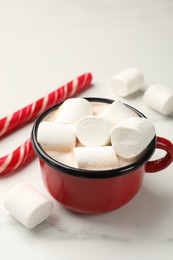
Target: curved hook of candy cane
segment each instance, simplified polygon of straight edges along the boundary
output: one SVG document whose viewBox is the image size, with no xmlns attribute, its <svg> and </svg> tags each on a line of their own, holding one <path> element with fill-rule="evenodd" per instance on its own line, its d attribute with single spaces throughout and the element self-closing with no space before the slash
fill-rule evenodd
<svg viewBox="0 0 173 260">
<path fill-rule="evenodd" d="M 3 176 L 7 174 L 8 173 L 13 172 L 24 165 L 25 164 L 35 157 L 36 155 L 32 146 L 32 144 L 30 139 L 28 139 L 28 140 L 12 152 L 5 156 L 1 158 L 0 159 L 0 176 Z"/>
</svg>

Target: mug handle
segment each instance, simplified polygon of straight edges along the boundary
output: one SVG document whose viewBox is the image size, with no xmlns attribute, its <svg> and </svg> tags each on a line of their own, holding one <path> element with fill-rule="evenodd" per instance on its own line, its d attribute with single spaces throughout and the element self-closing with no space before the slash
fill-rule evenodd
<svg viewBox="0 0 173 260">
<path fill-rule="evenodd" d="M 149 172 L 151 173 L 160 171 L 164 169 L 170 165 L 173 161 L 173 145 L 170 141 L 166 139 L 161 137 L 157 137 L 156 148 L 161 149 L 166 151 L 166 155 L 163 157 L 159 159 L 147 162 L 145 166 L 145 172 Z"/>
</svg>

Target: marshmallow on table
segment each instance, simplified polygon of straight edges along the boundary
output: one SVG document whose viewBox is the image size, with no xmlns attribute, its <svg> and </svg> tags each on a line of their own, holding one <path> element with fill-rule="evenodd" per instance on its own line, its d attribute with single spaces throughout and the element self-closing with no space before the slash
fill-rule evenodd
<svg viewBox="0 0 173 260">
<path fill-rule="evenodd" d="M 111 82 L 112 89 L 114 93 L 119 95 L 120 96 L 125 97 L 129 95 L 134 93 L 142 88 L 144 84 L 144 79 L 142 74 L 140 70 L 136 68 L 130 68 L 126 70 L 121 72 L 118 74 L 112 77 Z"/>
<path fill-rule="evenodd" d="M 57 122 L 53 122 L 43 121 L 39 124 L 37 135 L 38 142 L 45 147 L 50 148 L 48 149 L 68 150 L 73 149 L 71 148 L 75 147 L 76 141 L 75 128 L 73 125 L 69 124 L 62 124 Z"/>
<path fill-rule="evenodd" d="M 147 89 L 144 95 L 144 100 L 148 106 L 164 115 L 168 115 L 172 113 L 173 113 L 173 91 L 167 87 L 159 84 L 153 84 Z"/>
<path fill-rule="evenodd" d="M 155 134 L 155 130 L 154 126 L 149 120 L 145 118 L 135 117 L 131 117 L 121 122 L 112 129 L 111 134 L 111 142 L 114 149 L 117 155 L 124 158 L 129 159 L 133 158 L 142 153 L 152 140 L 154 138 Z"/>
<path fill-rule="evenodd" d="M 99 170 L 115 168 L 118 166 L 118 163 L 116 155 L 112 146 L 103 146 L 101 147 L 76 147 L 74 148 L 74 152 L 76 159 L 78 168 L 83 169 Z"/>
<path fill-rule="evenodd" d="M 53 203 L 47 198 L 34 188 L 30 185 L 26 183 L 20 183 L 11 190 L 4 202 L 4 207 L 21 223 L 26 227 L 30 229 L 34 228 L 36 226 L 48 218 L 53 208 Z"/>
<path fill-rule="evenodd" d="M 81 121 L 80 119 L 76 125 L 76 135 L 80 143 L 84 145 L 85 146 L 101 146 L 106 145 L 110 143 L 110 131 L 114 125 L 112 122 L 105 118 L 100 117 L 96 116 L 86 116 L 81 119 Z"/>
<path fill-rule="evenodd" d="M 117 100 L 110 104 L 108 108 L 106 108 L 100 115 L 99 113 L 99 117 L 104 117 L 116 124 L 130 117 L 133 117 L 138 115 L 134 112 L 120 101 L 121 100 Z"/>
<path fill-rule="evenodd" d="M 93 110 L 91 102 L 90 102 L 83 98 L 72 98 L 68 99 L 62 104 L 58 110 L 58 112 L 55 120 L 56 122 L 67 123 L 75 124 L 78 120 L 84 116 L 93 114 Z"/>
</svg>

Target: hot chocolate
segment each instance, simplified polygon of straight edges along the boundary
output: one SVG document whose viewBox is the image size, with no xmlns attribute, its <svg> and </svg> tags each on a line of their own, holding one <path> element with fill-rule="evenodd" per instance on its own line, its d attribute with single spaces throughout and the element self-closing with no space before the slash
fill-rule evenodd
<svg viewBox="0 0 173 260">
<path fill-rule="evenodd" d="M 47 147 L 42 144 L 41 145 L 42 147 L 45 152 L 51 157 L 55 160 L 61 163 L 75 168 L 79 168 L 79 166 L 78 166 L 74 149 L 66 150 L 61 149 L 57 148 L 58 149 L 53 149 L 49 147 Z M 100 116 L 110 105 L 111 104 L 96 102 L 92 102 L 93 114 L 95 116 Z M 117 168 L 125 166 L 134 162 L 137 158 L 127 159 L 115 155 L 117 158 L 118 163 L 113 168 Z M 94 165 L 90 164 L 85 167 L 83 167 L 83 169 L 94 170 L 105 170 L 112 169 L 112 167 L 113 166 L 109 166 L 105 165 L 104 167 L 99 165 L 99 163 L 96 165 L 95 163 Z M 56 110 L 55 110 L 44 119 L 45 122 L 53 122 L 55 121 L 57 117 L 61 107 L 60 107 Z M 83 147 L 83 145 L 82 145 L 77 138 L 75 147 Z M 131 111 L 129 112 L 133 114 L 136 118 L 137 114 L 135 112 Z M 101 129 L 97 129 L 98 132 Z M 111 146 L 111 144 L 108 145 Z"/>
</svg>

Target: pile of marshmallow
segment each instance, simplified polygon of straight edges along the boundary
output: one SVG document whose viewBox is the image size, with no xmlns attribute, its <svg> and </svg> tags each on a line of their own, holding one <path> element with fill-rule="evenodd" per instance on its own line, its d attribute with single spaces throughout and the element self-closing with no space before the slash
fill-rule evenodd
<svg viewBox="0 0 173 260">
<path fill-rule="evenodd" d="M 124 97 L 126 97 L 140 90 L 144 87 L 144 78 L 140 70 L 136 68 L 129 68 L 112 77 L 111 81 L 111 85 L 113 92 L 119 96 Z M 164 115 L 171 115 L 173 112 L 173 91 L 169 88 L 163 85 L 159 84 L 151 84 L 147 89 L 144 94 L 143 99 L 145 103 L 147 106 Z"/>
<path fill-rule="evenodd" d="M 138 156 L 144 151 L 154 137 L 155 135 L 155 129 L 152 123 L 148 119 L 140 117 L 133 111 L 119 100 L 117 100 L 110 104 L 99 114 L 94 114 L 93 103 L 83 98 L 69 98 L 59 108 L 57 113 L 53 121 L 42 121 L 39 125 L 37 135 L 38 143 L 46 150 L 55 149 L 62 151 L 68 151 L 73 150 L 76 159 L 77 167 L 81 169 L 95 169 L 95 167 L 101 169 L 111 169 L 119 167 L 118 158 L 119 157 L 129 160 Z M 79 141 L 80 145 L 76 145 Z"/>
</svg>

